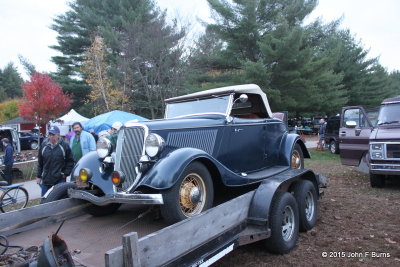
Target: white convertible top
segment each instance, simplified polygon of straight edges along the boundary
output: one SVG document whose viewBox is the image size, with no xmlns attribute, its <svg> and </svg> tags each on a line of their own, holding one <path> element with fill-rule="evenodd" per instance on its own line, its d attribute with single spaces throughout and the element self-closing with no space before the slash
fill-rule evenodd
<svg viewBox="0 0 400 267">
<path fill-rule="evenodd" d="M 258 85 L 254 84 L 245 84 L 243 85 L 237 85 L 231 86 L 212 89 L 207 90 L 194 93 L 167 99 L 164 101 L 167 103 L 178 102 L 196 98 L 201 98 L 216 95 L 225 95 L 233 93 L 242 94 L 259 94 L 262 99 L 266 109 L 269 117 L 272 117 L 272 113 L 269 104 L 266 94 L 262 91 Z"/>
</svg>

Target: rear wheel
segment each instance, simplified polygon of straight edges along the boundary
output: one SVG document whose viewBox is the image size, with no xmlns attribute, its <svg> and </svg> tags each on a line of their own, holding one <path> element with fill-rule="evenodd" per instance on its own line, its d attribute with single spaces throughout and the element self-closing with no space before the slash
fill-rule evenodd
<svg viewBox="0 0 400 267">
<path fill-rule="evenodd" d="M 370 174 L 370 183 L 371 187 L 380 188 L 384 187 L 385 185 L 385 177 L 384 175 L 376 174 Z"/>
<path fill-rule="evenodd" d="M 333 154 L 337 154 L 339 153 L 338 146 L 337 142 L 333 140 L 332 140 L 329 145 L 330 152 Z"/>
<path fill-rule="evenodd" d="M 302 180 L 297 182 L 294 188 L 293 192 L 299 208 L 299 229 L 304 232 L 309 230 L 313 228 L 316 224 L 317 216 L 318 205 L 316 189 L 314 185 L 311 181 L 307 180 Z"/>
<path fill-rule="evenodd" d="M 296 143 L 293 148 L 291 156 L 291 167 L 294 169 L 304 169 L 304 158 L 302 150 L 299 144 L 297 143 Z"/>
<path fill-rule="evenodd" d="M 38 147 L 38 142 L 34 141 L 30 143 L 30 147 L 32 150 L 36 150 Z"/>
<path fill-rule="evenodd" d="M 14 187 L 16 188 L 11 188 L 6 190 L 2 195 L 0 198 L 0 203 L 1 207 L 0 208 L 3 213 L 10 211 L 17 210 L 24 208 L 25 208 L 28 202 L 28 193 L 26 189 L 21 187 Z"/>
<path fill-rule="evenodd" d="M 295 199 L 293 195 L 287 192 L 277 192 L 275 196 L 271 205 L 270 220 L 271 233 L 271 237 L 265 240 L 265 245 L 268 251 L 272 253 L 279 254 L 284 254 L 290 252 L 295 246 L 298 238 L 299 230 L 299 216 L 298 207 Z"/>
<path fill-rule="evenodd" d="M 187 167 L 172 188 L 163 192 L 164 205 L 160 206 L 161 213 L 166 222 L 171 224 L 199 214 L 212 206 L 214 193 L 213 190 L 213 185 L 210 173 L 206 167 L 199 162 L 194 162 L 187 166 Z"/>
</svg>

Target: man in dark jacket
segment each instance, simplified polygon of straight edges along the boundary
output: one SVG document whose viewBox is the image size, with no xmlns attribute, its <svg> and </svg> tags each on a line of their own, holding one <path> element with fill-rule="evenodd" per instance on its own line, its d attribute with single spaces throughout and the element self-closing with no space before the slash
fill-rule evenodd
<svg viewBox="0 0 400 267">
<path fill-rule="evenodd" d="M 13 155 L 13 149 L 8 138 L 4 138 L 0 141 L 2 141 L 3 146 L 5 149 L 5 153 L 4 162 L 5 168 L 4 170 L 5 178 L 9 185 L 13 184 L 12 183 L 12 168 L 14 160 Z"/>
<path fill-rule="evenodd" d="M 56 184 L 66 182 L 66 177 L 71 173 L 74 163 L 71 150 L 68 144 L 64 142 L 62 138 L 60 138 L 60 131 L 57 126 L 53 126 L 48 130 L 49 134 L 48 138 L 42 144 L 39 150 L 38 157 L 38 169 L 36 181 L 40 186 L 42 190 L 41 195 L 44 196 L 48 190 L 50 188 Z"/>
</svg>

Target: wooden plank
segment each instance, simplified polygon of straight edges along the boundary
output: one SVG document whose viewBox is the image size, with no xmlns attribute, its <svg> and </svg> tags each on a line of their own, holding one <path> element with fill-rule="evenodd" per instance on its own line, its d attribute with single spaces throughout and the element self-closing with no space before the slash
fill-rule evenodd
<svg viewBox="0 0 400 267">
<path fill-rule="evenodd" d="M 118 247 L 110 250 L 105 253 L 105 266 L 108 267 L 124 267 L 123 260 L 123 247 L 121 246 Z"/>
<path fill-rule="evenodd" d="M 127 267 L 140 267 L 140 261 L 138 255 L 138 235 L 136 232 L 133 232 L 123 235 L 123 246 L 124 266 Z"/>
<path fill-rule="evenodd" d="M 188 219 L 141 238 L 139 241 L 139 255 L 141 266 L 156 266 L 163 265 L 177 258 L 203 244 L 209 240 L 215 238 L 222 233 L 242 223 L 247 217 L 250 204 L 255 191 L 252 191 L 209 210 L 198 216 L 194 217 Z"/>
<path fill-rule="evenodd" d="M 0 214 L 0 234 L 6 235 L 12 232 L 14 233 L 20 230 L 24 231 L 28 230 L 33 229 L 30 225 L 36 225 L 36 227 L 47 225 L 39 222 L 47 220 L 48 223 L 53 223 L 61 220 L 59 219 L 71 218 L 71 216 L 76 216 L 80 214 L 80 212 L 87 204 L 80 200 L 72 199 L 64 199 L 57 201 L 53 202 L 39 205 L 20 210 Z M 20 229 L 17 231 L 15 230 Z"/>
</svg>

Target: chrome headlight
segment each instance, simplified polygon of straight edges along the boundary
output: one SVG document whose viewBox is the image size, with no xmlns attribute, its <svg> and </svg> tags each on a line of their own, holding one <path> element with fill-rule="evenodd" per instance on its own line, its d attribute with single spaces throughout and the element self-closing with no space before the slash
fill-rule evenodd
<svg viewBox="0 0 400 267">
<path fill-rule="evenodd" d="M 374 150 L 382 150 L 382 144 L 371 144 L 371 149 Z"/>
<path fill-rule="evenodd" d="M 156 134 L 151 134 L 149 135 L 148 135 L 145 141 L 145 150 L 147 155 L 151 157 L 155 157 L 156 156 L 162 151 L 164 144 L 164 139 L 160 136 Z"/>
<path fill-rule="evenodd" d="M 100 158 L 104 158 L 109 155 L 112 150 L 112 145 L 110 140 L 106 137 L 100 137 L 96 145 L 96 149 L 97 153 Z"/>
</svg>

